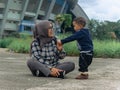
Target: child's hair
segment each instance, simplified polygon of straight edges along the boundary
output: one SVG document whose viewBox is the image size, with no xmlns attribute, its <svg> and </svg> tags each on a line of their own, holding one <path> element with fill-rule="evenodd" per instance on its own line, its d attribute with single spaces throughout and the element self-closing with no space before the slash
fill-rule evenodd
<svg viewBox="0 0 120 90">
<path fill-rule="evenodd" d="M 82 17 L 77 17 L 72 21 L 74 21 L 78 24 L 84 25 L 83 26 L 84 28 L 86 24 L 86 20 Z"/>
</svg>

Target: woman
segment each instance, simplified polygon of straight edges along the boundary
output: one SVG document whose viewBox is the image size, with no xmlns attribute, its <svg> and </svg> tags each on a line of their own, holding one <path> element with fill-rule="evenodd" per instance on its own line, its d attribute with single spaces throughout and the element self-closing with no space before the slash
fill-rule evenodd
<svg viewBox="0 0 120 90">
<path fill-rule="evenodd" d="M 30 53 L 31 58 L 32 59 L 28 60 L 27 64 L 29 68 L 34 76 L 43 76 L 47 77 L 51 76 L 53 77 L 64 78 L 64 75 L 74 70 L 75 66 L 74 63 L 70 62 L 66 62 L 62 63 L 59 62 L 59 59 L 63 59 L 66 55 L 66 54 L 62 48 L 63 47 L 59 47 L 57 48 L 56 42 L 57 40 L 54 35 L 53 30 L 53 26 L 51 22 L 46 20 L 44 20 L 39 23 L 35 25 L 35 29 L 33 35 L 34 35 L 34 39 L 31 44 Z"/>
</svg>

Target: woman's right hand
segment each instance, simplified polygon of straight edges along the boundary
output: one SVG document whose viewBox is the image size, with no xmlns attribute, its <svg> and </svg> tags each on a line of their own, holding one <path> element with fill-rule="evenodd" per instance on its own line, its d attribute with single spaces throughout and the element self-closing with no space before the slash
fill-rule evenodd
<svg viewBox="0 0 120 90">
<path fill-rule="evenodd" d="M 50 75 L 56 77 L 57 77 L 61 74 L 58 72 L 64 71 L 56 68 L 51 68 L 51 72 Z"/>
<path fill-rule="evenodd" d="M 61 41 L 62 40 L 57 40 L 57 49 L 60 51 L 62 51 L 63 47 Z"/>
</svg>

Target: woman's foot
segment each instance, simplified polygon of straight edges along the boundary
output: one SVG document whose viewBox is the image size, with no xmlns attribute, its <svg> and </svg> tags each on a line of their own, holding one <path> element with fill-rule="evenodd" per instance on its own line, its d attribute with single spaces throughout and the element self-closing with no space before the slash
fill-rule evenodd
<svg viewBox="0 0 120 90">
<path fill-rule="evenodd" d="M 65 75 L 65 71 L 60 71 L 59 74 L 61 75 L 58 75 L 58 78 L 60 78 L 64 79 Z"/>
</svg>

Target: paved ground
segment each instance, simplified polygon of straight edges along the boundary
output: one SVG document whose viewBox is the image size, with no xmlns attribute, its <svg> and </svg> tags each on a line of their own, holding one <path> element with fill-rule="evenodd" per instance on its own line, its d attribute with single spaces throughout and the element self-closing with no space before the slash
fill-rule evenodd
<svg viewBox="0 0 120 90">
<path fill-rule="evenodd" d="M 87 80 L 76 80 L 74 79 L 78 73 L 77 68 L 78 70 L 78 63 L 77 65 L 78 59 L 78 57 L 67 57 L 63 60 L 66 61 L 71 61 L 75 62 L 76 66 L 76 69 L 72 72 L 70 74 L 66 75 L 65 79 L 52 78 L 34 77 L 31 74 L 29 70 L 26 65 L 26 62 L 29 57 L 29 55 L 27 54 L 18 54 L 6 52 L 2 49 L 0 49 L 0 90 L 120 90 L 120 59 L 112 59 L 110 58 L 106 59 L 98 58 L 94 58 L 93 62 L 89 68 L 90 72 L 90 78 Z"/>
</svg>

